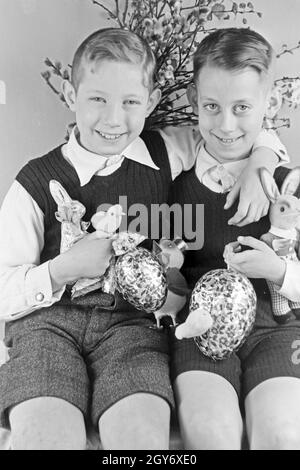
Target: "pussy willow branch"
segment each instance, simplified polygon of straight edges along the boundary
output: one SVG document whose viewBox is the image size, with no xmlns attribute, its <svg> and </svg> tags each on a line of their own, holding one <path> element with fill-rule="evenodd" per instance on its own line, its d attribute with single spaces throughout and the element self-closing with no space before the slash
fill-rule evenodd
<svg viewBox="0 0 300 470">
<path fill-rule="evenodd" d="M 300 40 L 299 43 L 295 46 L 290 48 L 286 48 L 281 52 L 276 55 L 276 58 L 278 58 L 282 56 L 283 55 L 288 53 L 293 54 L 293 51 L 300 48 Z"/>
</svg>

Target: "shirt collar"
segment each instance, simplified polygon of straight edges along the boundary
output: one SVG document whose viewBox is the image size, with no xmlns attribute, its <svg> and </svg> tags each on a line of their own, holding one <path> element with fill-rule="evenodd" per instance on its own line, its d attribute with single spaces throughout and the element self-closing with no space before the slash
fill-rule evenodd
<svg viewBox="0 0 300 470">
<path fill-rule="evenodd" d="M 131 144 L 125 148 L 121 155 L 115 155 L 108 158 L 89 151 L 81 146 L 78 141 L 78 128 L 75 126 L 72 131 L 69 139 L 62 149 L 64 157 L 70 162 L 75 169 L 79 178 L 81 186 L 83 186 L 88 183 L 95 174 L 99 174 L 100 176 L 103 170 L 105 175 L 113 173 L 120 165 L 125 157 L 141 164 L 157 170 L 160 170 L 154 163 L 152 159 L 145 143 L 140 137 L 136 138 Z M 111 167 L 111 171 L 107 170 Z"/>
<path fill-rule="evenodd" d="M 196 175 L 201 182 L 217 192 L 222 192 L 222 186 L 219 184 L 212 181 L 209 175 L 212 168 L 215 167 L 223 168 L 231 175 L 237 180 L 241 173 L 248 164 L 249 157 L 241 160 L 236 161 L 232 161 L 221 163 L 216 160 L 213 156 L 209 154 L 205 148 L 204 142 L 202 141 L 198 148 L 195 171 L 196 171 Z"/>
</svg>

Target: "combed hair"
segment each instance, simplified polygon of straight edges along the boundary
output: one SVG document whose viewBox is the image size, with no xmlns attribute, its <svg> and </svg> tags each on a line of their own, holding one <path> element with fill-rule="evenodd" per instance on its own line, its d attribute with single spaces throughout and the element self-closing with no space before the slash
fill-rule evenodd
<svg viewBox="0 0 300 470">
<path fill-rule="evenodd" d="M 116 61 L 139 65 L 143 68 L 143 84 L 152 91 L 154 84 L 154 77 L 156 65 L 156 59 L 148 43 L 142 38 L 131 31 L 118 28 L 103 28 L 93 33 L 84 40 L 75 53 L 72 65 L 71 76 L 71 81 L 76 91 L 84 74 L 84 71 L 87 64 L 94 64 L 98 65 L 101 61 Z"/>
<path fill-rule="evenodd" d="M 264 73 L 268 74 L 272 66 L 274 59 L 274 51 L 272 47 L 266 39 L 258 33 L 250 29 L 242 28 L 223 28 L 215 31 L 204 38 L 198 46 L 193 58 L 194 64 L 194 81 L 196 81 L 202 68 L 206 65 L 219 67 L 225 70 L 236 71 L 240 71 L 249 67 L 254 69 L 260 74 Z"/>
</svg>

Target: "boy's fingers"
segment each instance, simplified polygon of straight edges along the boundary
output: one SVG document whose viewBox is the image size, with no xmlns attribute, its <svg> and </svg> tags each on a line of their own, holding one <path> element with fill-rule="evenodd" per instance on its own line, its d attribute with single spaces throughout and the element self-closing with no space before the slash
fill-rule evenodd
<svg viewBox="0 0 300 470">
<path fill-rule="evenodd" d="M 266 250 L 267 245 L 262 241 L 250 236 L 239 236 L 238 238 L 238 242 L 243 245 L 245 245 L 257 250 L 264 251 Z M 245 253 L 247 252 L 242 252 Z"/>
<path fill-rule="evenodd" d="M 251 206 L 245 218 L 240 221 L 240 222 L 236 224 L 238 227 L 242 227 L 251 223 L 256 222 L 261 219 L 261 210 Z"/>
<path fill-rule="evenodd" d="M 239 187 L 235 184 L 231 190 L 228 194 L 226 198 L 226 202 L 224 206 L 224 209 L 229 209 L 237 198 L 239 193 Z"/>
<path fill-rule="evenodd" d="M 243 221 L 247 215 L 248 214 L 249 206 L 245 204 L 241 204 L 240 202 L 237 212 L 235 214 L 228 222 L 229 225 L 237 225 Z"/>
<path fill-rule="evenodd" d="M 267 215 L 268 213 L 270 204 L 268 200 L 264 205 L 262 210 L 261 217 L 263 217 Z"/>
</svg>

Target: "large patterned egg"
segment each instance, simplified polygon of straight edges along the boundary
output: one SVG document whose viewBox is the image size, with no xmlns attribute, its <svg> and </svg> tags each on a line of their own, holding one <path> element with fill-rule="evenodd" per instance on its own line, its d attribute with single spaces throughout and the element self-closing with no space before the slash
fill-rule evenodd
<svg viewBox="0 0 300 470">
<path fill-rule="evenodd" d="M 115 273 L 117 288 L 124 298 L 136 308 L 150 313 L 154 312 L 160 308 L 166 300 L 167 290 L 167 283 L 164 269 L 157 259 L 151 252 L 144 248 L 138 248 L 128 252 L 117 259 L 115 267 Z"/>
<path fill-rule="evenodd" d="M 231 269 L 218 269 L 209 272 L 202 276 L 195 286 L 190 301 L 190 311 L 200 308 L 204 308 L 211 314 L 213 321 L 213 325 L 204 335 L 194 338 L 198 347 L 203 354 L 215 360 L 222 359 L 229 356 L 232 352 L 240 347 L 251 330 L 255 321 L 256 307 L 256 294 L 252 285 L 246 276 Z"/>
</svg>

